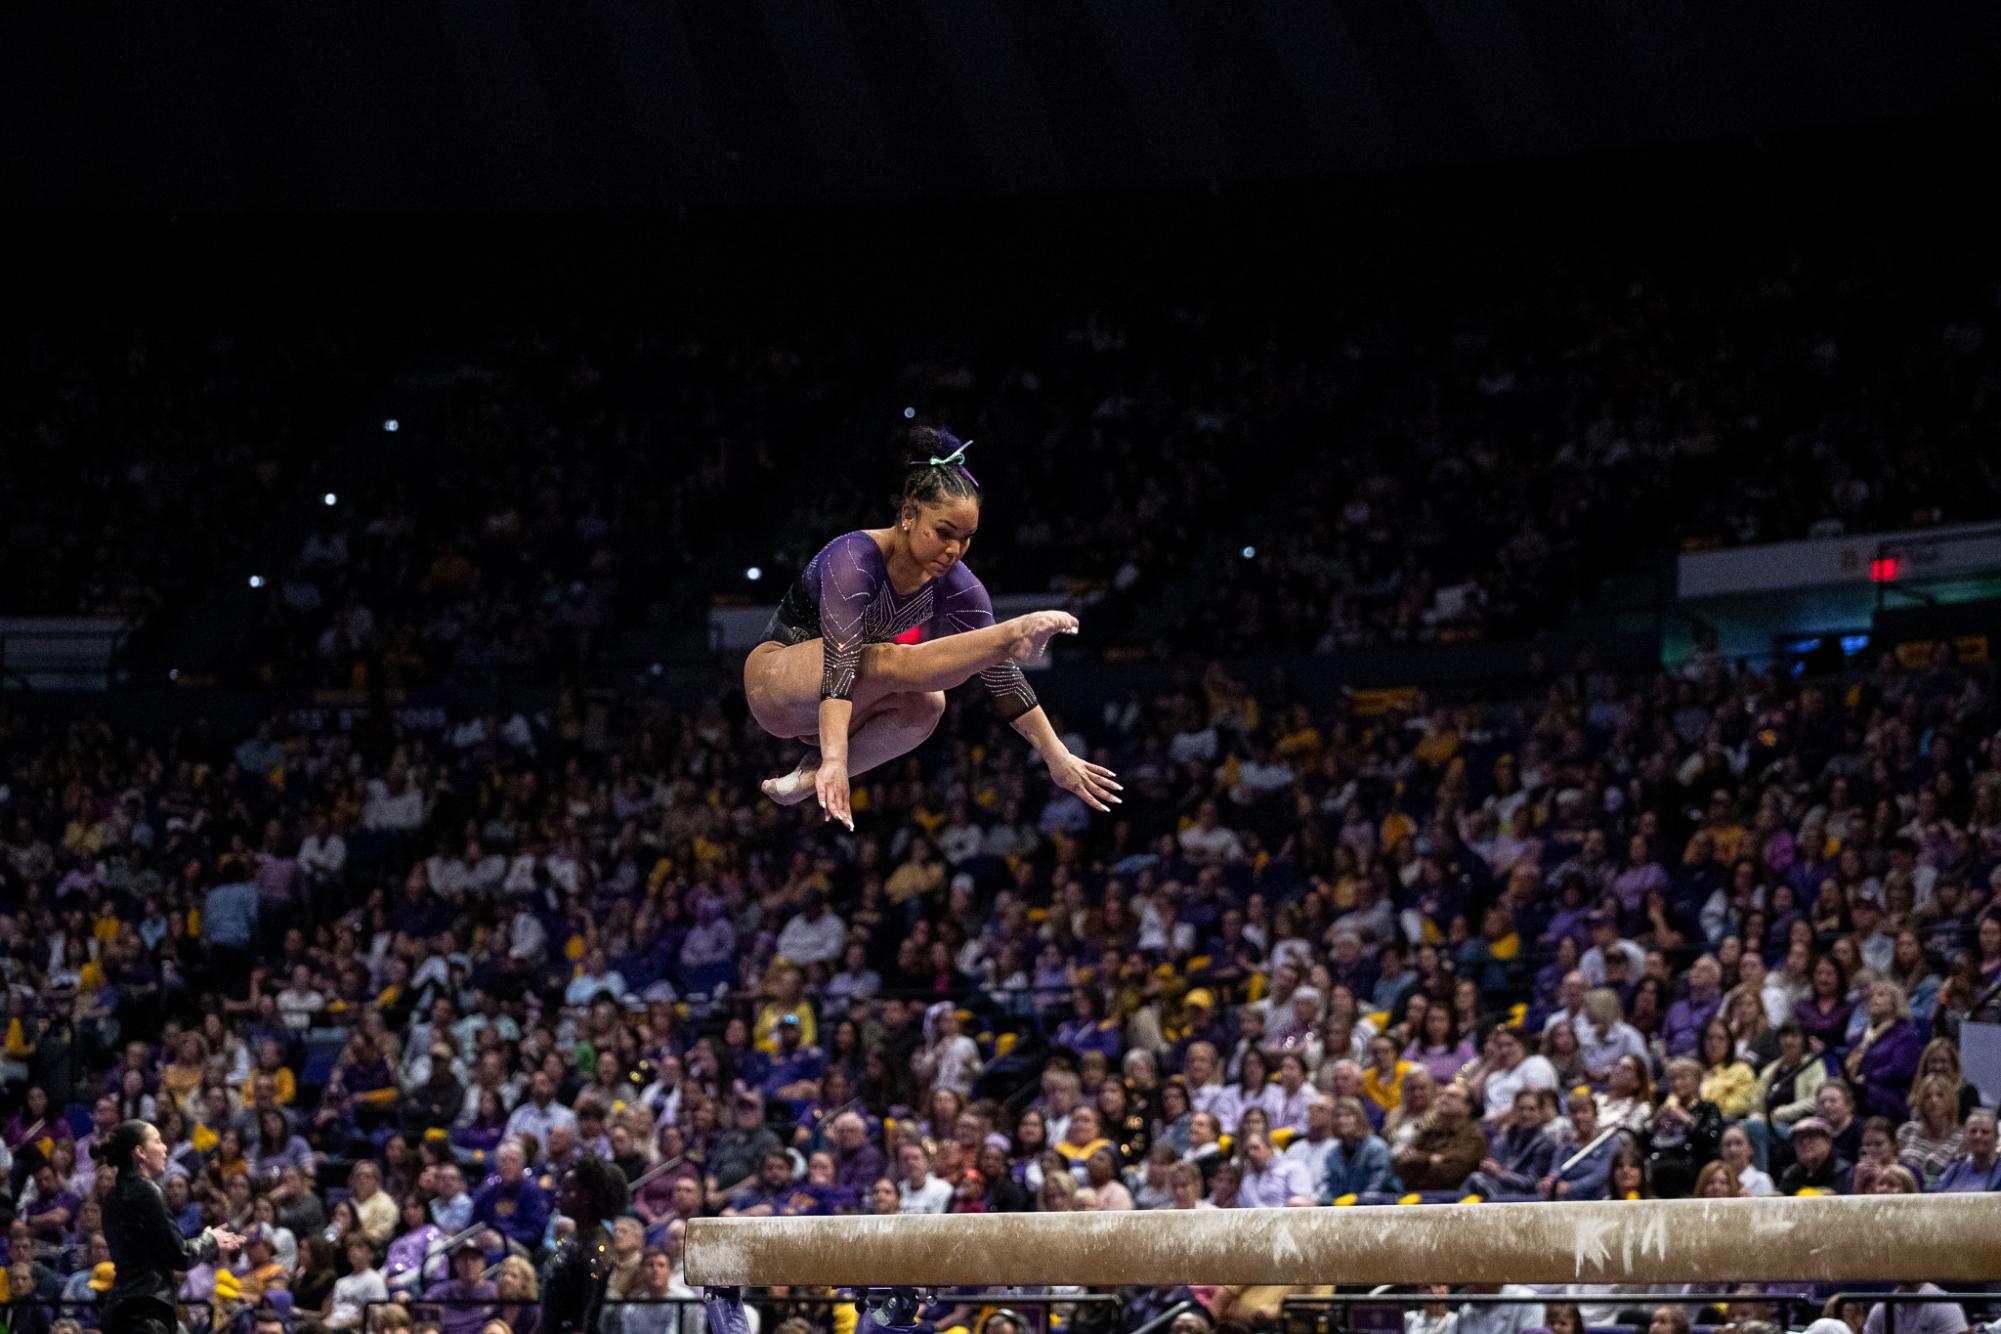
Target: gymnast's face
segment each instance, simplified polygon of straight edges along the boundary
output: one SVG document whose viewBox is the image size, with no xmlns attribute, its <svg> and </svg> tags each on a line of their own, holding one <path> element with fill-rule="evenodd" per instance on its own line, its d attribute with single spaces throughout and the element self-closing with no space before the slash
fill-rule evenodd
<svg viewBox="0 0 2001 1334">
<path fill-rule="evenodd" d="M 933 504 L 906 506 L 897 531 L 897 538 L 912 560 L 928 579 L 941 576 L 968 553 L 980 516 L 979 504 L 969 497 L 946 497 Z"/>
</svg>

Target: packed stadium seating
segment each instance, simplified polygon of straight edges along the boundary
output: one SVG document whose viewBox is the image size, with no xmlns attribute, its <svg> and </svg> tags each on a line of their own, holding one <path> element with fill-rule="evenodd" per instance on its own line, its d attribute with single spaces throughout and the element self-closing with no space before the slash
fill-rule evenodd
<svg viewBox="0 0 2001 1334">
<path fill-rule="evenodd" d="M 124 1117 L 161 1125 L 177 1222 L 255 1233 L 245 1252 L 189 1272 L 189 1314 L 217 1327 L 273 1303 L 336 1328 L 437 1320 L 446 1334 L 532 1326 L 534 1262 L 558 1235 L 554 1184 L 580 1154 L 612 1159 L 636 1188 L 618 1239 L 617 1298 L 681 1298 L 680 1225 L 695 1215 L 1179 1208 L 2001 1188 L 1994 1129 L 1952 1041 L 2001 984 L 2001 704 L 1991 662 L 1952 650 L 1790 671 L 1703 655 L 1648 674 L 1562 661 L 1484 689 L 1351 695 L 1232 677 L 1222 657 L 1534 634 L 1680 549 L 1996 516 L 1995 410 L 1991 272 L 1765 248 L 1728 265 L 1541 260 L 1483 285 L 1363 283 L 1261 326 L 1262 297 L 1095 299 L 976 330 L 907 327 L 908 311 L 758 330 L 626 313 L 600 327 L 518 320 L 375 339 L 335 321 L 226 340 L 142 327 L 42 329 L 5 412 L 33 448 L 0 452 L 1 610 L 128 615 L 133 681 L 185 677 L 157 713 L 103 699 L 26 701 L 0 711 L 0 913 L 11 1325 L 94 1317 L 105 1186 L 91 1150 Z M 995 590 L 1077 600 L 1089 630 L 1055 722 L 1127 785 L 1109 818 L 1060 791 L 973 691 L 920 750 L 857 781 L 855 834 L 757 790 L 798 756 L 758 731 L 724 661 L 660 694 L 619 689 L 604 665 L 626 643 L 673 643 L 702 657 L 710 602 L 767 602 L 824 539 L 882 516 L 898 460 L 876 458 L 907 405 L 960 428 L 993 508 L 970 561 Z M 699 1312 L 632 1299 L 607 1317 L 625 1334 L 692 1328 Z M 1126 684 L 1117 650 L 1162 649 L 1143 688 Z M 1157 1293 L 1120 1317 L 1132 1329 L 1185 1294 Z"/>
</svg>

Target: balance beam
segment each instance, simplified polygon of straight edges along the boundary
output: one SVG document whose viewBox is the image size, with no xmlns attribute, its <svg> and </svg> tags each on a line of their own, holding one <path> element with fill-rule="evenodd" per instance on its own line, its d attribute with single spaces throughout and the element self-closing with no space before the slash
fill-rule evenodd
<svg viewBox="0 0 2001 1334">
<path fill-rule="evenodd" d="M 689 1284 L 716 1286 L 968 1286 L 1070 1284 L 1098 1287 L 1182 1284 L 1257 1285 L 1751 1281 L 1988 1280 L 2001 1276 L 2001 1193 L 1322 1208 L 690 1220 L 684 1261 Z"/>
</svg>

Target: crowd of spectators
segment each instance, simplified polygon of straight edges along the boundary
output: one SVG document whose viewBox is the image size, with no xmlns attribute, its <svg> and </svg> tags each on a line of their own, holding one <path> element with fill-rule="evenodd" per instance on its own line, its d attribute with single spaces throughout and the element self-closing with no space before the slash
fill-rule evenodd
<svg viewBox="0 0 2001 1334">
<path fill-rule="evenodd" d="M 1975 443 L 1997 427 L 1993 274 L 1758 248 L 1728 262 L 1578 264 L 1559 254 L 1524 255 L 1522 271 L 1363 278 L 1300 312 L 1286 303 L 1171 292 L 1024 319 L 1000 293 L 982 330 L 913 324 L 901 310 L 849 311 L 752 329 L 730 319 L 522 319 L 476 332 L 257 331 L 255 338 L 138 332 L 40 333 L 5 415 L 32 445 L 0 461 L 0 515 L 11 546 L 0 611 L 130 611 L 164 627 L 229 589 L 238 599 L 204 631 L 215 675 L 291 684 L 402 685 L 503 668 L 574 673 L 616 631 L 653 622 L 695 630 L 707 598 L 768 598 L 836 533 L 881 518 L 897 462 L 881 453 L 907 406 L 975 439 L 974 469 L 995 498 L 975 562 L 991 588 L 1089 597 L 1097 642 L 1301 649 L 1515 634 L 1547 624 L 1668 549 L 2001 517 L 2001 472 Z M 226 484 L 182 486 L 197 465 Z M 1714 485 L 1715 460 L 1732 459 L 1731 486 Z"/>
<path fill-rule="evenodd" d="M 1452 319 L 1360 322 L 1342 333 L 1324 389 L 1334 392 L 1340 443 L 1285 480 L 1284 502 L 1229 571 L 1230 583 L 1180 607 L 1176 641 L 1329 651 L 1343 646 L 1519 635 L 1607 594 L 1632 601 L 1658 595 L 1657 566 L 1667 552 L 1917 527 L 2001 516 L 2001 468 L 1971 445 L 1997 426 L 1996 274 L 1927 279 L 1904 267 L 1799 252 L 1783 257 L 1712 256 L 1596 271 L 1554 265 L 1513 287 L 1447 279 Z M 1604 586 L 1619 575 L 1634 576 L 1623 591 Z"/>
<path fill-rule="evenodd" d="M 1834 681 L 1730 672 L 1716 662 L 1625 683 L 1580 667 L 1513 701 L 1369 715 L 1251 693 L 1218 669 L 1158 698 L 1111 699 L 1098 717 L 1056 720 L 1070 745 L 1119 771 L 1126 803 L 1105 819 L 1048 785 L 980 699 L 957 700 L 924 750 L 856 782 L 857 834 L 758 799 L 755 780 L 790 762 L 727 695 L 690 714 L 643 706 L 596 730 L 563 713 L 459 717 L 435 733 L 364 718 L 354 730 L 128 734 L 82 719 L 0 735 L 0 967 L 6 971 L 8 1291 L 85 1322 L 106 1275 L 94 1144 L 122 1117 L 154 1119 L 172 1149 L 166 1191 L 183 1228 L 242 1231 L 245 1251 L 190 1272 L 183 1296 L 218 1320 L 269 1307 L 335 1327 L 438 1319 L 448 1333 L 532 1322 L 535 1265 L 559 1230 L 551 1182 L 583 1153 L 612 1159 L 637 1187 L 617 1237 L 616 1297 L 680 1295 L 680 1224 L 697 1215 L 1362 1205 L 1390 1201 L 1983 1190 L 2001 1187 L 1993 1115 L 1964 1077 L 1953 1038 L 2001 982 L 2001 721 L 1991 671 L 1936 657 Z M 607 1318 L 633 1334 L 677 1324 L 679 1310 L 626 1301 Z M 1244 1294 L 1200 1292 L 1219 1318 Z"/>
<path fill-rule="evenodd" d="M 140 627 L 134 650 L 156 650 L 220 587 L 242 586 L 268 530 L 294 516 L 318 435 L 363 394 L 374 367 L 345 333 L 294 321 L 278 335 L 263 327 L 189 329 L 178 322 L 157 327 L 25 328 L 18 349 L 20 371 L 0 392 L 0 414 L 12 444 L 0 457 L 0 554 L 8 575 L 0 592 L 0 614 L 121 616 Z"/>
</svg>

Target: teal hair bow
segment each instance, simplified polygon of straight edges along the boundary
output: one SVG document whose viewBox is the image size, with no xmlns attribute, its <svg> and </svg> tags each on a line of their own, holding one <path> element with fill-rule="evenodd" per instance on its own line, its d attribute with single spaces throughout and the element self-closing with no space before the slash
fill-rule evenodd
<svg viewBox="0 0 2001 1334">
<path fill-rule="evenodd" d="M 930 456 L 929 463 L 933 466 L 955 466 L 975 487 L 979 486 L 977 479 L 965 465 L 964 459 L 967 450 L 975 441 L 967 439 L 954 452 L 946 456 Z"/>
<path fill-rule="evenodd" d="M 958 449 L 948 456 L 933 456 L 929 458 L 929 463 L 934 466 L 963 466 L 966 451 L 974 441 L 968 440 L 960 445 Z"/>
</svg>

